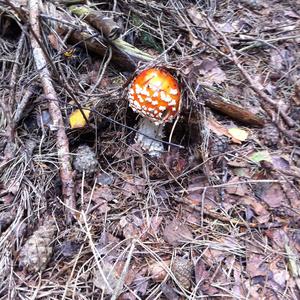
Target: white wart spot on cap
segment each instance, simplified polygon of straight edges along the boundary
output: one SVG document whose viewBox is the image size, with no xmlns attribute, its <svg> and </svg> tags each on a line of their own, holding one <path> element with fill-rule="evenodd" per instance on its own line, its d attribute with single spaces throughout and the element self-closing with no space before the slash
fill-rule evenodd
<svg viewBox="0 0 300 300">
<path fill-rule="evenodd" d="M 141 94 L 149 97 L 150 95 L 149 90 L 148 92 L 146 88 L 143 88 L 141 92 Z"/>
<path fill-rule="evenodd" d="M 143 89 L 137 84 L 135 86 L 136 94 L 140 94 L 141 93 Z"/>
<path fill-rule="evenodd" d="M 140 103 L 136 100 L 133 101 L 134 106 L 138 107 L 136 108 L 141 108 L 141 107 Z"/>
<path fill-rule="evenodd" d="M 176 101 L 174 100 L 173 100 L 168 104 L 171 106 L 175 106 L 176 105 Z"/>
<path fill-rule="evenodd" d="M 172 98 L 168 95 L 167 94 L 164 101 L 166 102 L 169 103 L 172 101 Z"/>
<path fill-rule="evenodd" d="M 178 90 L 177 89 L 173 89 L 171 88 L 169 92 L 171 95 L 177 95 L 178 94 Z"/>
<path fill-rule="evenodd" d="M 138 95 L 137 96 L 137 97 L 142 104 L 144 101 L 144 99 L 140 94 Z"/>
</svg>

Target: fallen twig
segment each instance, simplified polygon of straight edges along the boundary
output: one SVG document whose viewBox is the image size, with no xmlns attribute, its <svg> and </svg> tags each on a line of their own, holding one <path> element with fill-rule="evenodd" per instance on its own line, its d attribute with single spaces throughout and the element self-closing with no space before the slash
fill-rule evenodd
<svg viewBox="0 0 300 300">
<path fill-rule="evenodd" d="M 47 61 L 41 48 L 36 38 L 41 40 L 41 36 L 39 18 L 39 0 L 28 0 L 29 8 L 30 16 L 29 14 L 30 26 L 37 36 L 30 35 L 32 49 L 36 67 L 39 70 L 40 78 L 47 99 L 51 99 L 48 103 L 49 112 L 52 118 L 53 124 L 56 129 L 58 156 L 60 163 L 60 175 L 62 183 L 62 192 L 66 206 L 75 209 L 76 205 L 75 202 L 74 185 L 71 165 L 70 160 L 68 139 L 65 131 L 63 119 L 58 103 L 58 100 L 56 92 L 52 84 L 50 73 L 47 67 Z M 71 222 L 71 214 L 68 212 L 67 221 Z"/>
</svg>

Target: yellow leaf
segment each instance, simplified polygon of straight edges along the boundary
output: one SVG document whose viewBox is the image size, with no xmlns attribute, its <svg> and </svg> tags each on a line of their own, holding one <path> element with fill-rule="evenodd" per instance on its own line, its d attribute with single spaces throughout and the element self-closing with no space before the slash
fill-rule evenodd
<svg viewBox="0 0 300 300">
<path fill-rule="evenodd" d="M 90 114 L 90 110 L 88 109 L 82 109 L 84 116 L 83 115 L 79 109 L 77 109 L 70 115 L 69 120 L 69 122 L 72 129 L 77 128 L 81 128 L 85 126 L 86 125 L 86 121 L 84 117 L 85 115 L 86 119 L 88 119 Z"/>
<path fill-rule="evenodd" d="M 228 132 L 231 136 L 233 138 L 239 141 L 245 141 L 248 137 L 248 132 L 242 129 L 238 128 L 230 128 L 229 127 Z"/>
</svg>

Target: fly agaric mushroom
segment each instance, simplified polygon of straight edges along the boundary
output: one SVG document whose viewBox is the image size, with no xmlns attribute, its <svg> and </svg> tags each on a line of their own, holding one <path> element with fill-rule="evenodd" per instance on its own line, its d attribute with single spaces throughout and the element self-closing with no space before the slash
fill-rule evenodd
<svg viewBox="0 0 300 300">
<path fill-rule="evenodd" d="M 136 141 L 141 144 L 142 148 L 148 151 L 150 155 L 156 156 L 163 151 L 163 146 L 161 142 L 156 141 L 150 138 L 158 138 L 162 137 L 162 129 L 166 122 L 171 122 L 178 113 L 180 109 L 181 95 L 179 86 L 177 80 L 168 72 L 162 69 L 155 68 L 151 68 L 143 71 L 135 77 L 131 85 L 130 86 L 128 95 L 130 107 L 139 114 L 144 117 L 141 122 L 139 128 L 138 133 L 136 137 Z"/>
</svg>

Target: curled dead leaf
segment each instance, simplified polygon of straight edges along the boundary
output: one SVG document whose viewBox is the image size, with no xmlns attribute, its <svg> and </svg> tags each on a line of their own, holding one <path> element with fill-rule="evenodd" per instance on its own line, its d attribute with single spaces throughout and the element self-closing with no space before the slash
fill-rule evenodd
<svg viewBox="0 0 300 300">
<path fill-rule="evenodd" d="M 168 224 L 165 228 L 163 235 L 165 240 L 170 244 L 174 246 L 177 246 L 189 241 L 193 239 L 193 236 L 191 232 L 187 226 L 183 224 L 179 221 L 179 220 L 175 219 L 173 221 Z"/>
</svg>

